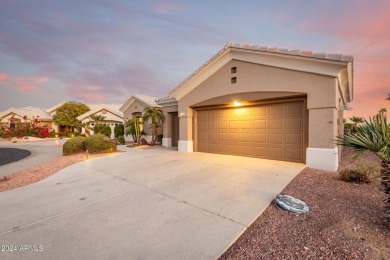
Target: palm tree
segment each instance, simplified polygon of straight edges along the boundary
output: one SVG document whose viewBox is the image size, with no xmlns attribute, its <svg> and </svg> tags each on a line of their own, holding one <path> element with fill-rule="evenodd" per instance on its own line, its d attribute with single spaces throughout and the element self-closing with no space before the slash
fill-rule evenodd
<svg viewBox="0 0 390 260">
<path fill-rule="evenodd" d="M 142 132 L 139 123 L 140 125 L 138 118 L 133 119 L 135 120 L 129 120 L 125 122 L 125 132 L 126 136 L 131 134 L 134 141 L 137 145 L 139 145 L 141 136 L 142 136 Z"/>
<path fill-rule="evenodd" d="M 388 196 L 385 200 L 385 206 L 389 223 L 390 225 L 390 126 L 387 122 L 387 116 L 383 113 L 379 113 L 372 118 L 370 117 L 368 121 L 366 120 L 360 125 L 356 127 L 355 132 L 345 136 L 337 138 L 337 143 L 342 146 L 351 147 L 356 150 L 356 157 L 365 151 L 372 151 L 381 161 L 381 175 L 382 183 L 385 188 L 385 192 Z"/>
<path fill-rule="evenodd" d="M 155 144 L 158 133 L 157 130 L 160 125 L 165 121 L 165 117 L 162 109 L 158 107 L 146 107 L 144 110 L 143 121 L 144 123 L 149 121 L 151 119 L 152 136 L 151 146 Z"/>
</svg>

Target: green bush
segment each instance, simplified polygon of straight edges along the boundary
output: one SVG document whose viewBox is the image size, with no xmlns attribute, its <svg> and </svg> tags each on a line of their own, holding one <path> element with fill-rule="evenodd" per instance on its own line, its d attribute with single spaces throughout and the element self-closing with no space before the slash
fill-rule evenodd
<svg viewBox="0 0 390 260">
<path fill-rule="evenodd" d="M 77 136 L 82 137 L 86 137 L 86 134 L 80 134 Z"/>
<path fill-rule="evenodd" d="M 93 129 L 95 135 L 96 134 L 103 134 L 108 137 L 112 136 L 111 135 L 111 127 L 107 125 L 98 124 L 96 125 L 95 125 Z"/>
<path fill-rule="evenodd" d="M 118 141 L 120 144 L 124 144 L 125 143 L 125 139 L 123 135 L 121 135 L 118 137 Z"/>
<path fill-rule="evenodd" d="M 361 182 L 368 183 L 369 183 L 371 179 L 373 174 L 379 170 L 376 166 L 370 165 L 364 163 L 359 165 L 355 168 L 348 168 L 344 169 L 339 172 L 341 181 L 342 180 L 348 182 L 363 183 Z"/>
<path fill-rule="evenodd" d="M 111 140 L 106 136 L 102 134 L 94 134 L 86 139 L 86 148 L 90 154 L 99 153 L 106 153 L 115 152 L 117 148 L 116 142 Z"/>
<path fill-rule="evenodd" d="M 84 152 L 86 149 L 86 137 L 75 137 L 66 141 L 63 146 L 63 155 L 67 155 Z"/>
<path fill-rule="evenodd" d="M 114 134 L 115 138 L 119 138 L 119 137 L 124 135 L 124 126 L 123 124 L 119 124 L 115 126 L 114 129 Z"/>
</svg>

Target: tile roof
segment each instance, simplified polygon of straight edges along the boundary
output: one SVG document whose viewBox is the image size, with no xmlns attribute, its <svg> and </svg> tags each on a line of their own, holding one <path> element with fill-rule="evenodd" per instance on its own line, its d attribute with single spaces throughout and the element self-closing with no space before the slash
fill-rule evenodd
<svg viewBox="0 0 390 260">
<path fill-rule="evenodd" d="M 166 97 L 158 98 L 154 101 L 157 103 L 163 102 L 164 103 L 177 101 L 176 100 L 174 97 L 170 96 L 164 96 Z"/>
<path fill-rule="evenodd" d="M 122 118 L 123 118 L 123 114 L 119 109 L 121 106 L 121 104 L 85 104 L 89 106 L 91 110 L 77 117 L 78 120 L 83 120 L 88 117 L 104 109 Z"/>
<path fill-rule="evenodd" d="M 139 94 L 133 94 L 133 98 L 134 97 L 138 99 L 142 102 L 149 106 L 159 106 L 156 102 L 157 97 L 155 97 Z"/>
<path fill-rule="evenodd" d="M 18 114 L 16 115 L 22 116 L 20 117 L 27 116 L 28 118 L 37 117 L 38 117 L 42 119 L 51 119 L 51 117 L 50 113 L 45 110 L 41 108 L 29 106 L 25 107 L 19 108 L 14 108 L 12 107 L 4 111 L 0 112 L 0 118 L 5 116 L 11 113 Z"/>
<path fill-rule="evenodd" d="M 354 58 L 352 55 L 334 54 L 297 49 L 285 48 L 265 46 L 261 45 L 245 44 L 240 43 L 228 42 L 218 53 L 208 60 L 176 87 L 168 93 L 171 94 L 183 85 L 208 65 L 223 54 L 226 50 L 231 49 L 235 49 L 255 51 L 282 55 L 286 55 L 299 57 L 306 58 L 319 59 L 333 61 L 349 62 L 353 63 Z"/>
</svg>

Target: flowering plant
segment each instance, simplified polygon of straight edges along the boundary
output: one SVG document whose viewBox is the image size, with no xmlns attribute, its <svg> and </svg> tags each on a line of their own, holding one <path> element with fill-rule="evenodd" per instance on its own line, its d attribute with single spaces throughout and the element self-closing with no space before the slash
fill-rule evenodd
<svg viewBox="0 0 390 260">
<path fill-rule="evenodd" d="M 21 120 L 17 119 L 13 116 L 9 120 L 9 126 L 3 126 L 2 137 L 7 138 L 11 138 L 15 137 L 18 138 L 22 138 L 26 136 L 33 136 L 43 138 L 47 138 L 50 134 L 49 127 L 40 125 L 41 121 L 38 117 L 32 117 L 30 120 L 27 116 L 23 116 Z"/>
</svg>

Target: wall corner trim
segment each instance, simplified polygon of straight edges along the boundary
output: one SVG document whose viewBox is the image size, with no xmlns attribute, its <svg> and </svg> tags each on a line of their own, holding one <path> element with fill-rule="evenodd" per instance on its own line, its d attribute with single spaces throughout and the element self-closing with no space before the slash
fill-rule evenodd
<svg viewBox="0 0 390 260">
<path fill-rule="evenodd" d="M 178 143 L 178 151 L 181 152 L 193 152 L 193 141 L 191 140 L 179 140 Z"/>
<path fill-rule="evenodd" d="M 339 152 L 337 147 L 333 148 L 307 148 L 306 155 L 306 165 L 311 168 L 330 171 L 337 171 L 339 164 L 338 154 Z"/>
</svg>

